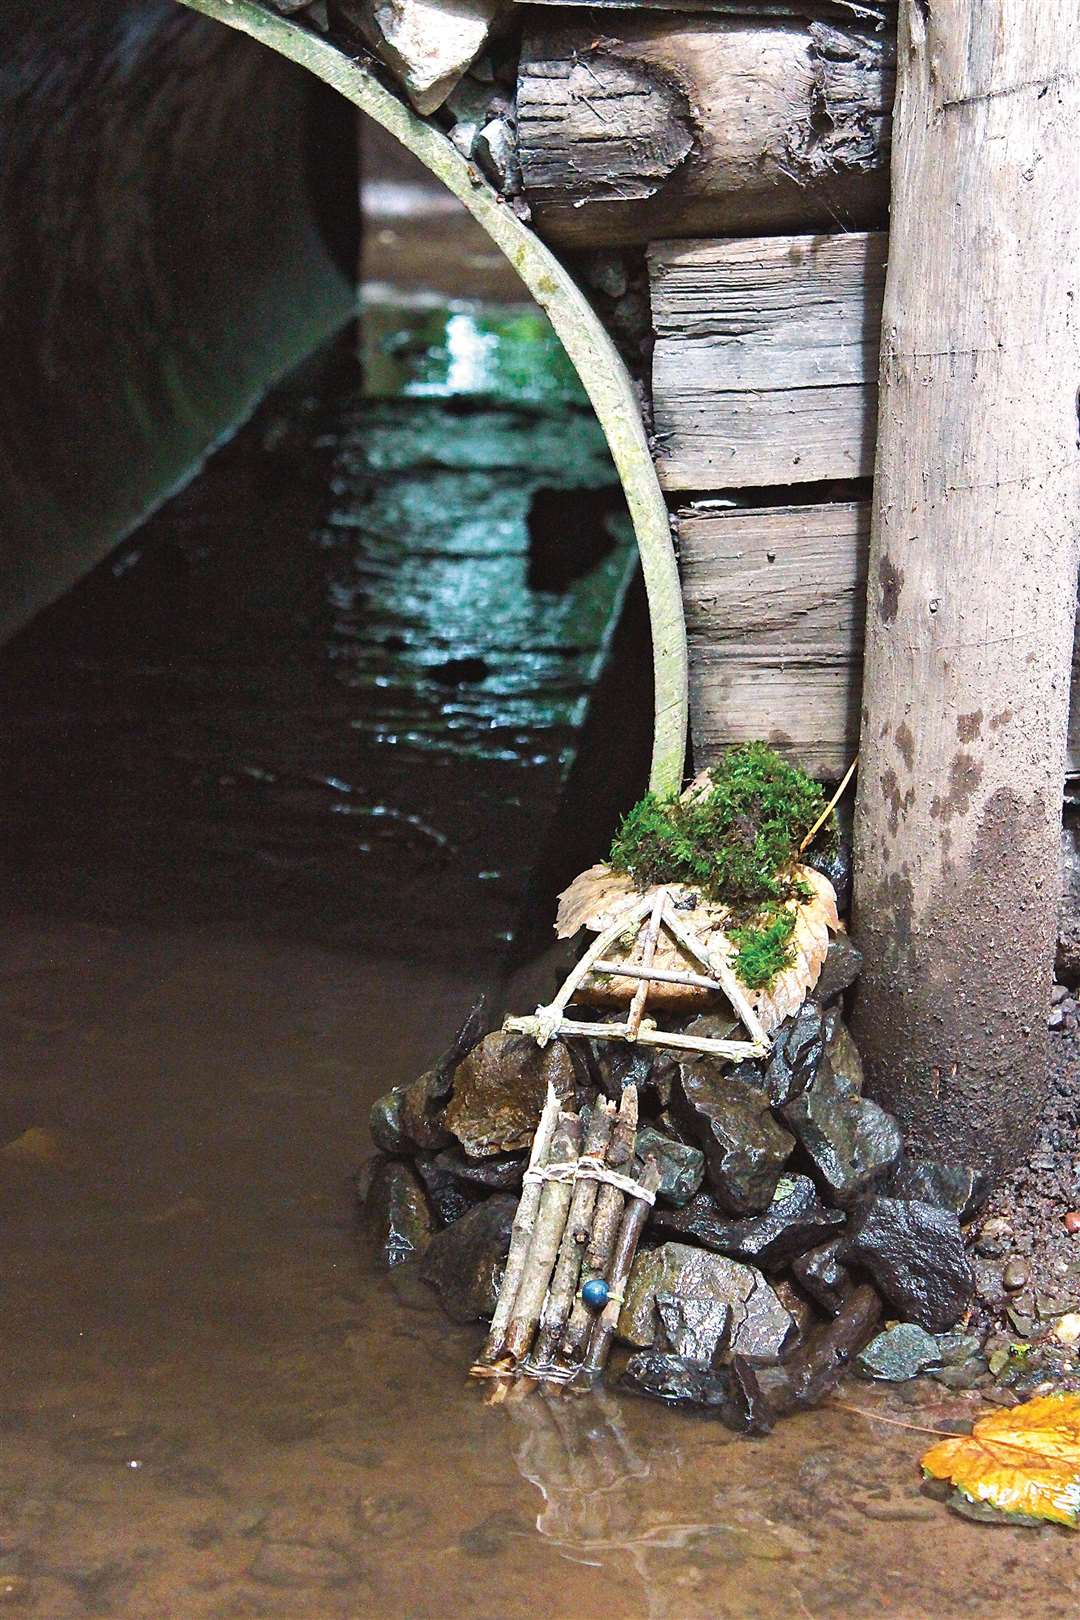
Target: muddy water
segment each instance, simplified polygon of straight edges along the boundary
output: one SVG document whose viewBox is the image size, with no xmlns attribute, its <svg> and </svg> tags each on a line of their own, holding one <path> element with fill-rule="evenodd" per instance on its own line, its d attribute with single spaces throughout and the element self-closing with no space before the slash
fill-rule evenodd
<svg viewBox="0 0 1080 1620">
<path fill-rule="evenodd" d="M 492 1411 L 463 1375 L 481 1335 L 449 1324 L 414 1278 L 377 1274 L 351 1243 L 348 1175 L 363 1150 L 365 1107 L 375 1091 L 414 1072 L 443 1041 L 476 978 L 279 943 L 212 942 L 204 935 L 19 919 L 6 928 L 0 1010 L 5 1056 L 4 1141 L 36 1126 L 50 1135 L 26 1161 L 0 1154 L 5 1288 L 0 1503 L 0 1600 L 45 1620 L 112 1614 L 127 1620 L 230 1620 L 234 1617 L 531 1620 L 538 1610 L 562 1620 L 699 1620 L 799 1617 L 1073 1616 L 1076 1548 L 1064 1532 L 990 1529 L 965 1523 L 920 1494 L 915 1460 L 923 1437 L 840 1412 L 816 1412 L 755 1443 L 620 1394 Z M 931 1425 L 973 1409 L 961 1395 L 924 1409 L 891 1402 L 893 1415 Z M 878 1398 L 861 1384 L 848 1397 L 870 1408 Z"/>
</svg>

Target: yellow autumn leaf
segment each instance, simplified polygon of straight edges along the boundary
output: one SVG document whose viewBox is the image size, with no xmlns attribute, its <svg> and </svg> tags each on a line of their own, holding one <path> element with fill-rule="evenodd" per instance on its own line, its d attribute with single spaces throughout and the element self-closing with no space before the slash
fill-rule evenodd
<svg viewBox="0 0 1080 1620">
<path fill-rule="evenodd" d="M 1050 1394 L 1009 1409 L 1002 1409 L 977 1421 L 970 1435 L 948 1439 L 930 1449 L 921 1460 L 922 1469 L 930 1477 L 949 1481 L 973 1502 L 984 1503 L 1001 1512 L 1039 1518 L 1076 1528 L 1080 1517 L 1080 1394 Z"/>
</svg>

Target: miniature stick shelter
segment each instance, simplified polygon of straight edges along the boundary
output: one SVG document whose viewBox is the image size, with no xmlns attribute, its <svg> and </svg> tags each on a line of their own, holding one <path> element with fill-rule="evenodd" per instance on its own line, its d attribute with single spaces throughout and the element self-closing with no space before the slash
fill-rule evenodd
<svg viewBox="0 0 1080 1620">
<path fill-rule="evenodd" d="M 503 1022 L 505 1030 L 532 1035 L 542 1047 L 556 1036 L 581 1036 L 691 1051 L 736 1061 L 767 1056 L 771 1048 L 770 1039 L 731 966 L 717 953 L 710 950 L 678 916 L 670 890 L 662 886 L 651 890 L 619 913 L 610 926 L 601 932 L 573 969 L 550 1004 L 538 1008 L 534 1015 L 509 1017 Z M 649 988 L 653 982 L 684 985 L 723 993 L 747 1030 L 750 1040 L 736 1041 L 666 1032 L 644 1018 Z M 640 981 L 624 1022 L 586 1023 L 567 1017 L 566 1009 L 590 977 L 594 979 L 611 974 Z M 653 958 L 661 929 L 666 930 L 688 958 L 707 970 L 706 974 L 654 968 Z M 617 963 L 606 960 L 606 953 L 633 928 L 640 934 L 645 922 L 641 962 Z"/>
</svg>

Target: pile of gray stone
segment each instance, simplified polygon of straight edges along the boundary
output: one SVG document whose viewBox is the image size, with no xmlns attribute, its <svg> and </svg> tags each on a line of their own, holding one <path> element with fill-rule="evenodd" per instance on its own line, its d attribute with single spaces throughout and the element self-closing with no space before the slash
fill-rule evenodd
<svg viewBox="0 0 1080 1620">
<path fill-rule="evenodd" d="M 857 1356 L 867 1376 L 908 1377 L 907 1365 L 947 1367 L 970 1355 L 973 1347 L 953 1331 L 970 1306 L 974 1282 L 963 1233 L 985 1192 L 973 1170 L 910 1158 L 896 1120 L 863 1094 L 863 1067 L 840 1007 L 860 968 L 859 951 L 846 934 L 835 938 L 813 996 L 777 1030 L 769 1059 L 731 1065 L 683 1053 L 578 1037 L 539 1047 L 530 1037 L 484 1029 L 483 1008 L 474 1009 L 450 1051 L 419 1079 L 380 1098 L 370 1123 L 378 1152 L 360 1174 L 364 1241 L 386 1267 L 412 1262 L 456 1321 L 484 1320 L 493 1310 L 528 1151 L 549 1083 L 576 1110 L 636 1086 L 641 1117 L 636 1153 L 656 1159 L 661 1172 L 659 1192 L 623 1300 L 617 1335 L 631 1353 L 621 1375 L 627 1387 L 667 1402 L 715 1409 L 742 1427 L 767 1428 L 772 1416 L 822 1394 Z M 684 1032 L 724 1037 L 732 1023 L 721 1011 L 688 1020 Z"/>
</svg>

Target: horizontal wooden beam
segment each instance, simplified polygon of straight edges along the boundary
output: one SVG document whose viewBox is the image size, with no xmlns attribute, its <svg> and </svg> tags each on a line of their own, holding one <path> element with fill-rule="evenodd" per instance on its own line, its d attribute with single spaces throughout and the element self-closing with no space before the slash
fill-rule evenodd
<svg viewBox="0 0 1080 1620">
<path fill-rule="evenodd" d="M 897 0 L 519 0 L 519 3 L 540 4 L 559 7 L 576 6 L 592 9 L 666 11 L 731 15 L 747 18 L 779 17 L 824 18 L 848 21 L 857 20 L 880 27 L 896 29 Z"/>
<path fill-rule="evenodd" d="M 727 746 L 762 737 L 812 773 L 835 781 L 858 750 L 870 502 L 858 501 L 748 508 L 696 505 L 681 510 L 676 517 L 689 645 L 692 736 L 697 766 L 708 766 Z M 1080 772 L 1080 642 L 1074 651 L 1068 766 L 1070 773 Z"/>
<path fill-rule="evenodd" d="M 734 16 L 619 13 L 582 20 L 535 12 L 525 30 L 518 79 L 519 144 L 525 192 L 541 234 L 561 245 L 594 248 L 608 244 L 642 244 L 659 237 L 732 235 L 860 228 L 884 223 L 887 209 L 887 168 L 895 74 L 893 37 L 864 26 L 779 18 L 752 21 Z"/>
<path fill-rule="evenodd" d="M 712 490 L 784 485 L 871 475 L 876 427 L 876 379 L 887 238 L 883 232 L 656 244 L 648 251 L 654 327 L 653 387 L 657 465 L 661 483 L 667 490 Z"/>
</svg>

